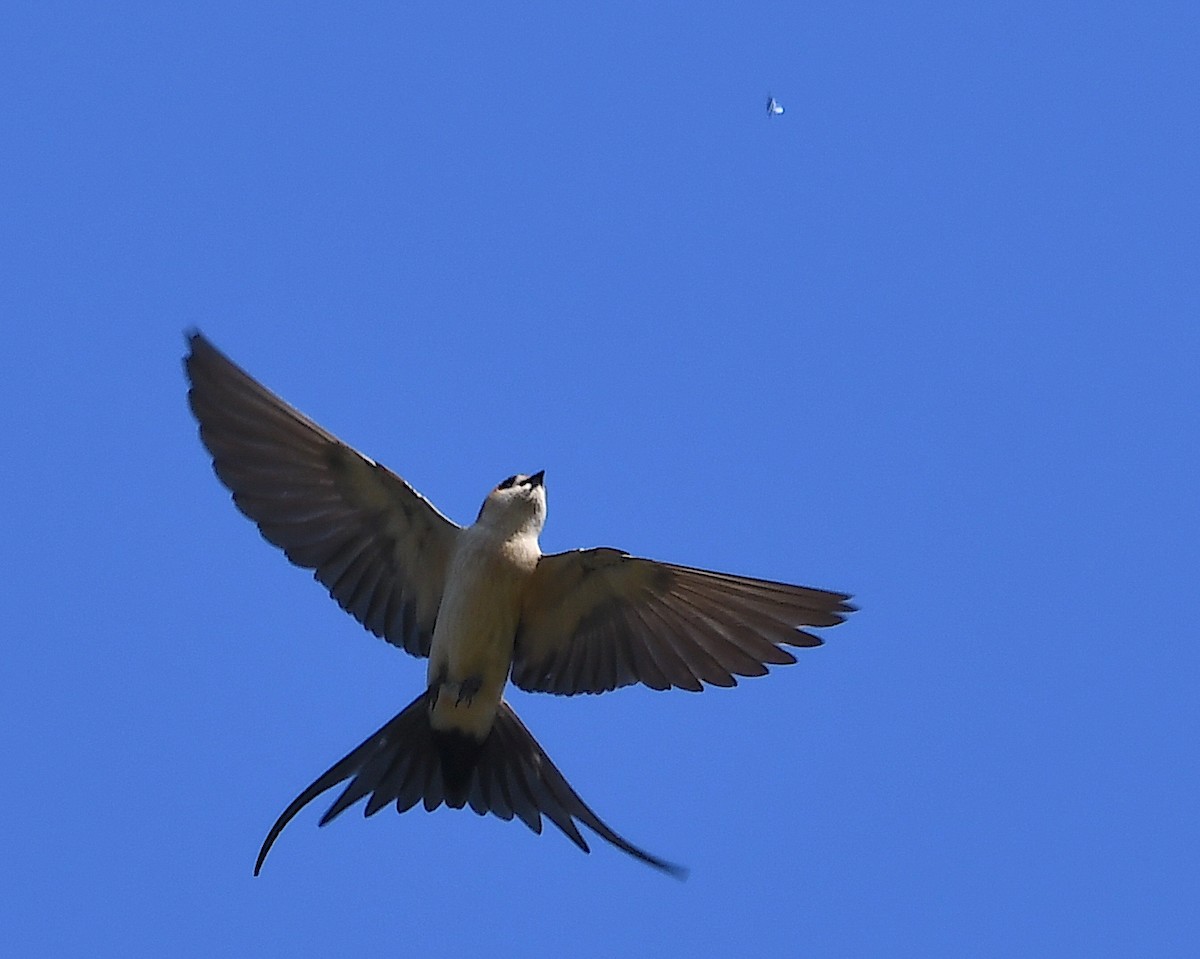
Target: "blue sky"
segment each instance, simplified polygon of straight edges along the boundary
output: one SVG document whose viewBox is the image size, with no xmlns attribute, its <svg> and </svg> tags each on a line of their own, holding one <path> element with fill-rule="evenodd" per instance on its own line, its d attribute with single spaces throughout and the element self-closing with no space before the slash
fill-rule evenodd
<svg viewBox="0 0 1200 959">
<path fill-rule="evenodd" d="M 6 11 L 0 37 L 1 424 L 8 444 L 0 510 L 6 545 L 0 737 L 7 773 L 0 929 L 19 954 L 140 956 L 425 954 L 730 956 L 1194 955 L 1197 945 L 1197 438 L 1200 434 L 1197 13 L 1193 4 L 734 4 L 312 5 L 29 4 Z M 265 830 L 295 793 L 415 696 L 425 665 L 371 637 L 255 533 L 212 474 L 185 404 L 182 329 L 193 325 L 286 399 L 406 478 L 461 523 L 502 476 L 546 468 L 550 501 L 545 550 L 611 544 L 645 556 L 854 592 L 863 609 L 791 668 L 704 695 L 637 690 L 570 700 L 513 693 L 513 705 L 576 788 L 620 833 L 693 871 L 677 884 L 598 842 L 585 858 L 566 839 L 462 812 L 349 814 L 318 830 L 319 803 L 286 829 L 259 879 L 250 871 Z M 766 118 L 768 91 L 788 113 Z"/>
</svg>

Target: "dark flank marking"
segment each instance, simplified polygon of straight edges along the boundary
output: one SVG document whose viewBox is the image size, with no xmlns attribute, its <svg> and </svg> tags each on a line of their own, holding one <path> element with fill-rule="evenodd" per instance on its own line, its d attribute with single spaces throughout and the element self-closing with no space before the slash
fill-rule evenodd
<svg viewBox="0 0 1200 959">
<path fill-rule="evenodd" d="M 442 686 L 445 684 L 447 677 L 446 669 L 443 667 L 429 685 L 427 689 L 428 705 L 428 710 L 431 716 L 437 703 Z"/>
</svg>

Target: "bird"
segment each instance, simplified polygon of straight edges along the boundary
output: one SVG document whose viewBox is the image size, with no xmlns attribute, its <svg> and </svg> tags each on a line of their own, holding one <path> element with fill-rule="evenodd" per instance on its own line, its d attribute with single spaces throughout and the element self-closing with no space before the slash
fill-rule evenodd
<svg viewBox="0 0 1200 959">
<path fill-rule="evenodd" d="M 767 113 L 768 117 L 777 116 L 784 114 L 785 109 L 772 95 L 768 95 L 767 102 Z"/>
<path fill-rule="evenodd" d="M 428 662 L 425 688 L 412 702 L 299 794 L 269 829 L 254 867 L 256 877 L 280 832 L 304 806 L 332 787 L 350 781 L 319 822 L 322 826 L 366 796 L 367 817 L 392 803 L 401 814 L 420 803 L 430 812 L 442 805 L 520 821 L 540 835 L 543 815 L 585 853 L 591 851 L 579 824 L 634 858 L 679 879 L 687 869 L 648 852 L 616 833 L 582 800 L 503 697 L 507 687 L 566 696 L 601 693 L 638 683 L 657 690 L 725 687 L 797 660 L 786 647 L 812 647 L 823 641 L 805 628 L 835 627 L 854 609 L 849 594 L 717 572 L 642 558 L 608 546 L 542 554 L 538 541 L 547 513 L 545 470 L 508 476 L 487 493 L 473 525 L 458 526 L 397 474 L 344 443 L 251 377 L 196 330 L 189 330 L 185 360 L 189 404 L 216 475 L 232 494 L 233 502 L 293 564 L 309 570 L 342 608 L 374 635 Z"/>
</svg>

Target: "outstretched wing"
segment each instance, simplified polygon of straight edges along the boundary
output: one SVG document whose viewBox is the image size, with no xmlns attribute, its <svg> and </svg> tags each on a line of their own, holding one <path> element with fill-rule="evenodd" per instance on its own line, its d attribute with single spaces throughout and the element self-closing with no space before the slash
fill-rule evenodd
<svg viewBox="0 0 1200 959">
<path fill-rule="evenodd" d="M 265 539 L 282 549 L 293 564 L 310 569 L 338 603 L 375 634 L 413 654 L 426 657 L 444 585 L 447 563 L 458 528 L 396 474 L 353 450 L 250 377 L 198 333 L 192 333 L 185 368 L 190 381 L 189 400 L 218 477 L 229 488 L 239 509 L 256 523 Z"/>
<path fill-rule="evenodd" d="M 736 677 L 766 674 L 768 664 L 791 664 L 796 658 L 782 646 L 819 646 L 823 640 L 799 627 L 834 627 L 853 609 L 846 594 L 673 565 L 634 557 L 615 549 L 597 548 L 542 556 L 526 593 L 516 639 L 511 680 L 522 689 L 567 695 L 603 692 L 639 682 L 655 689 L 679 688 L 700 692 L 706 685 L 736 686 Z"/>
</svg>

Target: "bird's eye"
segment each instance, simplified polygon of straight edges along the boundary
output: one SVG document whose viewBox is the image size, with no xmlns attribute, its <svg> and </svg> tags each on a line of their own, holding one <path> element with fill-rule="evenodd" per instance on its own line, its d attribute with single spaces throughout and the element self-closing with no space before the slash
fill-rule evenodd
<svg viewBox="0 0 1200 959">
<path fill-rule="evenodd" d="M 507 478 L 497 485 L 497 489 L 501 490 L 509 488 L 515 485 L 518 477 L 514 475 Z"/>
</svg>

